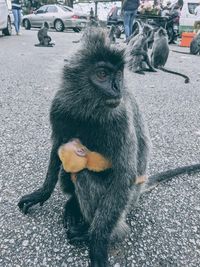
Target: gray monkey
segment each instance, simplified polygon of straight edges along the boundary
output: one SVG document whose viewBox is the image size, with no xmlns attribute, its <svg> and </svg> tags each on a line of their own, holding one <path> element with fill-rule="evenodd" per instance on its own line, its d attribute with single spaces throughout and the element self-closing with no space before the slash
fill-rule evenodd
<svg viewBox="0 0 200 267">
<path fill-rule="evenodd" d="M 116 43 L 116 38 L 115 34 L 116 28 L 114 25 L 111 25 L 108 35 L 108 37 L 111 43 L 114 44 Z"/>
<path fill-rule="evenodd" d="M 148 49 L 153 40 L 153 30 L 147 25 L 146 25 L 142 28 L 142 32 L 133 37 L 129 42 L 126 51 L 126 60 L 128 68 L 135 73 L 144 74 L 144 71 L 149 71 L 156 72 L 156 71 L 152 65 L 151 65 L 148 54 Z"/>
<path fill-rule="evenodd" d="M 165 68 L 164 67 L 167 61 L 169 54 L 169 49 L 167 33 L 165 29 L 161 27 L 160 27 L 154 35 L 154 42 L 152 47 L 151 58 L 151 63 L 154 68 L 157 68 L 165 72 L 166 72 L 180 76 L 185 78 L 185 83 L 189 83 L 189 77 L 185 75 L 178 72 L 173 71 Z"/>
<path fill-rule="evenodd" d="M 44 22 L 42 27 L 41 28 L 38 32 L 37 35 L 39 42 L 39 44 L 34 45 L 36 46 L 51 47 L 55 44 L 51 43 L 51 37 L 48 35 L 49 25 L 47 22 Z"/>
<path fill-rule="evenodd" d="M 87 41 L 83 43 L 81 48 L 64 67 L 61 89 L 56 94 L 51 105 L 50 118 L 52 130 L 52 146 L 46 179 L 41 187 L 32 193 L 22 197 L 18 204 L 21 211 L 26 214 L 30 207 L 38 203 L 42 205 L 51 195 L 59 178 L 64 192 L 69 194 L 70 198 L 66 203 L 64 215 L 64 226 L 68 228 L 67 233 L 70 242 L 85 241 L 89 244 L 90 267 L 108 267 L 108 247 L 112 241 L 123 239 L 128 232 L 128 226 L 125 221 L 126 215 L 131 205 L 135 203 L 143 189 L 142 183 L 137 184 L 137 177 L 145 177 L 148 165 L 150 141 L 148 132 L 141 113 L 134 97 L 132 89 L 127 86 L 124 77 L 124 52 L 116 49 L 107 42 L 107 34 L 99 29 L 94 29 L 87 33 Z M 101 154 L 112 162 L 111 169 L 97 173 L 85 169 L 77 174 L 76 181 L 72 181 L 70 174 L 64 171 L 58 156 L 58 147 L 76 137 L 89 149 Z M 181 173 L 200 169 L 200 164 L 189 168 L 174 170 L 151 176 L 144 189 L 147 189 L 159 182 Z M 79 79 L 76 78 L 79 72 Z"/>
<path fill-rule="evenodd" d="M 142 117 L 132 91 L 124 83 L 124 58 L 123 51 L 119 51 L 108 42 L 106 32 L 93 28 L 87 35 L 87 40 L 83 44 L 81 50 L 64 66 L 63 81 L 61 88 L 56 95 L 52 103 L 50 115 L 52 130 L 52 139 L 53 143 L 46 180 L 41 188 L 29 195 L 23 196 L 18 205 L 25 214 L 30 207 L 38 203 L 43 204 L 51 195 L 57 182 L 59 174 L 63 190 L 72 196 L 65 205 L 64 221 L 68 228 L 68 237 L 71 242 L 82 240 L 88 241 L 91 267 L 108 267 L 108 247 L 111 241 L 124 238 L 129 229 L 125 220 L 127 211 L 132 201 L 135 202 L 139 195 L 142 186 L 135 184 L 137 176 L 145 176 L 148 163 L 149 145 L 149 137 Z M 83 144 L 91 150 L 99 152 L 112 162 L 112 169 L 99 173 L 84 170 L 77 174 L 76 184 L 72 182 L 69 174 L 63 170 L 57 153 L 59 146 L 73 138 L 79 138 Z M 76 78 L 79 72 L 79 79 Z"/>
</svg>

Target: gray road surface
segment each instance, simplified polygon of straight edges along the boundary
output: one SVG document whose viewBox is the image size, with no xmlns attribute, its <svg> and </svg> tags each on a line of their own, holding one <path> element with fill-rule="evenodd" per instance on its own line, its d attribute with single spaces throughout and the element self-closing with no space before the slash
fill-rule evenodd
<svg viewBox="0 0 200 267">
<path fill-rule="evenodd" d="M 17 202 L 22 195 L 32 191 L 40 186 L 44 179 L 48 162 L 50 146 L 50 128 L 48 116 L 51 101 L 56 91 L 59 87 L 64 60 L 77 48 L 78 44 L 72 44 L 72 40 L 78 40 L 81 35 L 70 32 L 62 33 L 51 32 L 51 36 L 57 45 L 53 48 L 38 48 L 33 45 L 37 43 L 36 31 L 24 31 L 22 36 L 0 37 L 0 168 L 0 267 L 83 267 L 88 266 L 88 252 L 86 247 L 78 248 L 71 245 L 67 241 L 65 231 L 62 226 L 62 215 L 65 199 L 58 185 L 50 200 L 46 202 L 42 208 L 38 206 L 33 207 L 28 215 L 24 216 L 18 209 Z M 131 227 L 131 236 L 116 248 L 110 251 L 110 260 L 111 266 L 120 267 L 200 267 L 200 174 L 190 176 L 184 175 L 160 186 L 142 197 L 137 208 L 132 209 L 128 217 L 128 221 Z M 171 53 L 167 66 L 186 73 L 191 77 L 191 83 L 186 85 L 182 78 L 160 72 L 141 75 L 126 73 L 127 81 L 132 88 L 144 114 L 149 127 L 153 145 L 149 173 L 153 173 L 177 166 L 199 162 L 200 158 L 200 57 Z"/>
</svg>

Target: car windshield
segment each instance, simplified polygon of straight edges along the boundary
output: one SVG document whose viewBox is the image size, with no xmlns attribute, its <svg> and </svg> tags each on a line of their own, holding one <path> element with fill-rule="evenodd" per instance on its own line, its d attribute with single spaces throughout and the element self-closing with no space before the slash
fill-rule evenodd
<svg viewBox="0 0 200 267">
<path fill-rule="evenodd" d="M 71 8 L 63 6 L 60 6 L 61 9 L 66 12 L 73 12 L 73 10 Z"/>
<path fill-rule="evenodd" d="M 190 14 L 194 14 L 195 8 L 200 4 L 196 3 L 188 3 L 188 9 Z"/>
</svg>

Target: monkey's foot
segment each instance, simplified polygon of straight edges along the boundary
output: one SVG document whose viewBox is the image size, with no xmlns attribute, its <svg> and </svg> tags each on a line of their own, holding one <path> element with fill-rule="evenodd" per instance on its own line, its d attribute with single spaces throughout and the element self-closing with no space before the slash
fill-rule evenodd
<svg viewBox="0 0 200 267">
<path fill-rule="evenodd" d="M 157 72 L 157 70 L 153 68 L 148 68 L 150 69 L 143 69 L 144 71 L 149 72 Z"/>
<path fill-rule="evenodd" d="M 67 232 L 67 238 L 68 238 L 70 243 L 74 243 L 85 242 L 87 243 L 89 241 L 89 237 L 88 230 L 89 226 L 86 224 L 82 224 L 84 223 L 80 224 L 74 227 L 71 227 Z"/>
<path fill-rule="evenodd" d="M 145 72 L 142 70 L 136 70 L 135 73 L 145 75 Z"/>
<path fill-rule="evenodd" d="M 40 189 L 30 194 L 23 196 L 18 203 L 18 206 L 21 211 L 26 215 L 29 209 L 29 208 L 39 203 L 41 207 L 45 201 L 49 198 L 51 194 L 50 193 L 43 190 L 44 189 Z"/>
<path fill-rule="evenodd" d="M 89 266 L 92 267 L 108 267 L 108 250 L 107 246 L 104 242 L 100 241 L 96 242 L 91 241 L 89 247 L 89 254 L 91 262 Z"/>
<path fill-rule="evenodd" d="M 52 47 L 56 44 L 53 43 L 51 43 L 47 45 L 37 44 L 34 45 L 37 47 Z"/>
</svg>

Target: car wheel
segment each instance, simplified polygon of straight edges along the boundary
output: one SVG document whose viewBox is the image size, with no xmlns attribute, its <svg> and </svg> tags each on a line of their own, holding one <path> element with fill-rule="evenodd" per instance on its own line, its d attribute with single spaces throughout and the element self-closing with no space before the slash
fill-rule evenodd
<svg viewBox="0 0 200 267">
<path fill-rule="evenodd" d="M 117 24 L 118 27 L 122 34 L 123 32 L 124 34 L 125 29 L 124 31 L 124 24 L 121 22 Z"/>
<path fill-rule="evenodd" d="M 119 27 L 118 28 L 118 24 L 117 26 L 116 24 L 115 33 L 116 38 L 120 38 L 122 33 Z"/>
<path fill-rule="evenodd" d="M 81 31 L 81 28 L 76 27 L 72 29 L 74 30 L 73 31 L 78 33 L 79 32 Z"/>
<path fill-rule="evenodd" d="M 173 43 L 174 39 L 175 39 L 174 34 L 174 32 L 173 27 L 168 27 L 167 30 L 168 38 L 168 42 L 169 44 Z"/>
<path fill-rule="evenodd" d="M 26 18 L 23 22 L 23 26 L 24 26 L 26 30 L 30 30 L 31 28 L 31 24 L 29 20 L 27 19 Z"/>
<path fill-rule="evenodd" d="M 2 32 L 4 35 L 8 35 L 8 36 L 12 34 L 12 28 L 10 19 L 8 16 L 7 28 L 3 29 Z"/>
<path fill-rule="evenodd" d="M 65 31 L 64 30 L 64 25 L 62 21 L 63 20 L 57 19 L 54 24 L 55 30 L 59 32 Z"/>
</svg>

